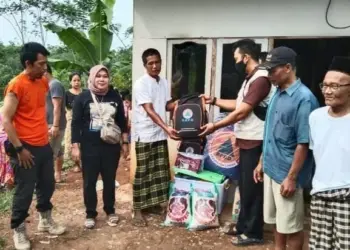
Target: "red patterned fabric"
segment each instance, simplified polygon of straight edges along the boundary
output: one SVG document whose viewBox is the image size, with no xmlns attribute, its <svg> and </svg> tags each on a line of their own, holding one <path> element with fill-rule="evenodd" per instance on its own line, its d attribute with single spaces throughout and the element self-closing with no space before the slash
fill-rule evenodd
<svg viewBox="0 0 350 250">
<path fill-rule="evenodd" d="M 11 185 L 15 184 L 14 183 L 14 175 L 12 167 L 11 167 L 9 158 L 6 154 L 5 152 L 4 143 L 7 139 L 7 136 L 2 127 L 2 118 L 0 114 L 0 186 Z"/>
</svg>

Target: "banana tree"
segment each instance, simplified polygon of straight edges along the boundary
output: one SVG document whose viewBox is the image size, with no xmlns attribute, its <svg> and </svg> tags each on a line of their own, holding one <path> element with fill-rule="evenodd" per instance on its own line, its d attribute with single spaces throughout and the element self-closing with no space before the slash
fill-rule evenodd
<svg viewBox="0 0 350 250">
<path fill-rule="evenodd" d="M 90 14 L 90 26 L 87 34 L 72 27 L 62 27 L 52 23 L 45 25 L 45 28 L 57 35 L 62 42 L 76 54 L 80 61 L 72 61 L 55 59 L 51 59 L 50 62 L 55 69 L 70 69 L 81 70 L 87 72 L 89 68 L 95 65 L 104 63 L 108 59 L 113 39 L 112 25 L 113 9 L 116 0 L 96 0 L 95 8 L 93 10 Z"/>
</svg>

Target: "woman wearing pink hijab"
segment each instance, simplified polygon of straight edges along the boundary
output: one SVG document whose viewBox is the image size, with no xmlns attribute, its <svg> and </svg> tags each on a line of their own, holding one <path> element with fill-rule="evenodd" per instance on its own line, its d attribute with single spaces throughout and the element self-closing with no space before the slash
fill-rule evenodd
<svg viewBox="0 0 350 250">
<path fill-rule="evenodd" d="M 86 219 L 84 224 L 86 228 L 91 229 L 95 226 L 95 220 L 98 214 L 96 210 L 97 204 L 96 184 L 100 173 L 103 181 L 103 194 L 104 210 L 107 215 L 107 223 L 111 226 L 116 226 L 119 220 L 118 216 L 115 213 L 115 178 L 121 151 L 121 143 L 124 157 L 128 155 L 128 151 L 127 122 L 125 118 L 123 103 L 121 97 L 114 91 L 109 88 L 109 73 L 107 68 L 102 65 L 98 65 L 91 68 L 88 81 L 88 87 L 89 91 L 82 92 L 75 100 L 73 110 L 72 123 L 71 127 L 72 131 L 72 156 L 73 160 L 82 160 L 82 168 L 84 187 L 84 201 L 86 209 Z M 109 144 L 101 139 L 101 121 L 100 117 L 101 111 L 104 118 L 112 119 L 121 130 L 122 134 L 120 144 Z M 96 105 L 91 95 L 95 95 L 98 104 Z"/>
</svg>

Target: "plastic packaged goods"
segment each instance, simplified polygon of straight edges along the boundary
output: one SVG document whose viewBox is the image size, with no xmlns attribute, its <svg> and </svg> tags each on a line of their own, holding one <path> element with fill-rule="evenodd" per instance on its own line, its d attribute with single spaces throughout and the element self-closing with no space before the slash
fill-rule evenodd
<svg viewBox="0 0 350 250">
<path fill-rule="evenodd" d="M 210 189 L 206 189 L 198 188 L 192 189 L 191 195 L 192 199 L 191 208 L 192 214 L 192 218 L 190 223 L 188 227 L 189 230 L 194 231 L 203 230 L 211 228 L 215 228 L 220 226 L 219 221 L 217 210 L 217 194 L 215 185 L 213 184 Z"/>
<path fill-rule="evenodd" d="M 191 219 L 190 203 L 191 199 L 190 195 L 190 185 L 187 190 L 186 190 L 176 187 L 175 183 L 171 183 L 170 190 L 170 195 L 168 203 L 167 212 L 166 218 L 163 224 L 165 226 L 187 226 L 189 223 Z"/>
<path fill-rule="evenodd" d="M 196 173 L 202 170 L 202 167 L 203 155 L 200 155 L 188 153 L 183 153 L 179 152 L 176 159 L 175 163 L 175 167 L 181 169 L 185 169 Z"/>
</svg>

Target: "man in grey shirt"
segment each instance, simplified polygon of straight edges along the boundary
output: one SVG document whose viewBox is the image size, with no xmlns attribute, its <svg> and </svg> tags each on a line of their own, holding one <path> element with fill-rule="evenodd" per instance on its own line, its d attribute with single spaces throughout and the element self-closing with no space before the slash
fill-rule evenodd
<svg viewBox="0 0 350 250">
<path fill-rule="evenodd" d="M 55 163 L 55 179 L 58 184 L 62 181 L 61 177 L 61 173 L 63 164 L 63 148 L 62 143 L 64 136 L 67 120 L 66 122 L 65 99 L 65 90 L 61 82 L 56 79 L 52 77 L 52 70 L 49 64 L 47 68 L 46 76 L 49 81 L 49 87 L 50 89 L 47 96 L 46 104 L 47 120 L 49 127 L 49 132 L 50 142 L 53 152 Z"/>
</svg>

